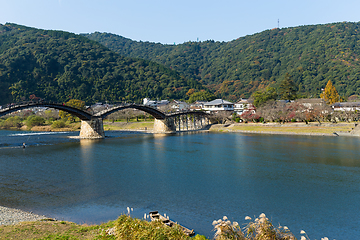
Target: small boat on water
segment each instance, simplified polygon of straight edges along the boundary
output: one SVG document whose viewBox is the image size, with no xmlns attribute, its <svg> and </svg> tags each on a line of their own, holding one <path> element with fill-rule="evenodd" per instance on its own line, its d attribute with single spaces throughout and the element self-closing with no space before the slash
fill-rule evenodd
<svg viewBox="0 0 360 240">
<path fill-rule="evenodd" d="M 172 227 L 176 225 L 180 226 L 180 228 L 185 234 L 189 236 L 193 236 L 195 235 L 194 230 L 191 230 L 181 225 L 170 220 L 164 216 L 161 215 L 157 212 L 159 211 L 153 211 L 149 213 L 149 214 L 151 221 L 160 221 L 167 226 Z"/>
</svg>

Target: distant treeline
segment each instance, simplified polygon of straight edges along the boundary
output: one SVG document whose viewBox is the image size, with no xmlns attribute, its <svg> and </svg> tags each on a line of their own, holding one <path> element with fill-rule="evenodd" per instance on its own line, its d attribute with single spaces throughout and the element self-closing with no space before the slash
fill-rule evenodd
<svg viewBox="0 0 360 240">
<path fill-rule="evenodd" d="M 154 99 L 182 99 L 187 98 L 186 93 L 191 89 L 200 90 L 204 88 L 198 81 L 183 77 L 177 72 L 157 63 L 137 58 L 123 57 L 98 43 L 79 35 L 61 31 L 43 30 L 8 23 L 0 26 L 0 105 L 23 100 L 28 100 L 30 96 L 36 96 L 50 101 L 65 102 L 71 99 L 80 99 L 88 103 L 103 101 L 115 102 L 124 101 L 140 102 L 142 98 L 147 97 Z"/>
<path fill-rule="evenodd" d="M 195 79 L 207 87 L 219 97 L 234 101 L 241 97 L 248 97 L 255 91 L 269 86 L 277 88 L 288 72 L 298 87 L 299 95 L 307 97 L 318 97 L 328 81 L 331 80 L 341 96 L 347 97 L 360 92 L 360 34 L 359 23 L 344 22 L 319 25 L 304 26 L 289 28 L 267 30 L 253 35 L 247 36 L 228 42 L 216 42 L 211 40 L 202 42 L 188 42 L 177 45 L 164 45 L 159 43 L 137 42 L 114 34 L 96 32 L 85 36 L 100 43 L 124 56 L 141 58 L 151 60 L 169 67 L 180 72 L 190 79 Z"/>
</svg>

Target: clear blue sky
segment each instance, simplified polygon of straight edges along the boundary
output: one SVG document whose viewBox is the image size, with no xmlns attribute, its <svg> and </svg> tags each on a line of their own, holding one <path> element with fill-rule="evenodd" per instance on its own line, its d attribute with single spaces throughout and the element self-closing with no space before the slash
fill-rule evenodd
<svg viewBox="0 0 360 240">
<path fill-rule="evenodd" d="M 208 0 L 125 0 L 0 0 L 0 24 L 10 22 L 37 28 L 69 31 L 74 33 L 109 32 L 135 40 L 166 43 L 171 44 L 198 40 L 203 41 L 211 39 L 217 41 L 230 41 L 239 37 L 252 34 L 276 27 L 280 19 L 280 28 L 345 21 L 356 22 L 360 21 L 360 0 L 304 0 L 300 1 L 290 0 Z"/>
</svg>

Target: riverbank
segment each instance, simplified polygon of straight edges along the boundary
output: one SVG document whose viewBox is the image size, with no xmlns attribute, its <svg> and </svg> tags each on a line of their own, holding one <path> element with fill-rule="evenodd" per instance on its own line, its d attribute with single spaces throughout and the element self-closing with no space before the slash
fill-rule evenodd
<svg viewBox="0 0 360 240">
<path fill-rule="evenodd" d="M 112 131 L 116 130 L 129 131 L 138 130 L 142 131 L 146 130 L 150 131 L 153 129 L 154 123 L 153 121 L 139 122 L 113 122 L 105 121 L 104 120 L 103 125 L 105 131 Z M 73 123 L 67 125 L 69 126 L 62 128 L 55 128 L 50 125 L 40 126 L 35 126 L 31 128 L 31 131 L 46 131 L 50 132 L 69 131 L 79 131 L 81 126 L 81 122 L 77 122 Z M 23 126 L 21 130 L 28 130 L 26 126 Z"/>
<path fill-rule="evenodd" d="M 82 225 L 66 221 L 59 221 L 52 219 L 27 219 L 16 223 L 0 225 L 0 239 L 107 239 L 111 240 L 118 239 L 127 239 L 131 240 L 142 239 L 163 239 L 186 240 L 194 239 L 199 240 L 209 240 L 203 235 L 196 234 L 192 239 L 184 230 L 181 226 L 173 222 L 173 227 L 162 221 L 149 221 L 132 217 L 129 215 L 121 215 L 118 219 L 97 225 Z M 212 222 L 215 232 L 215 239 L 232 239 L 238 236 L 243 236 L 243 239 L 253 239 L 253 234 L 248 234 L 249 230 L 242 231 L 237 222 L 230 222 L 225 215 L 223 218 Z M 257 238 L 264 232 L 272 233 L 276 233 L 275 239 L 295 239 L 295 237 L 289 230 L 285 231 L 280 227 L 273 226 L 271 222 L 267 222 L 266 214 L 262 213 L 259 218 L 255 219 L 254 223 L 248 222 L 245 228 L 255 228 L 254 232 L 258 233 Z M 12 214 L 20 210 L 14 209 L 4 208 L 6 213 Z M 4 216 L 2 207 L 0 207 L 0 217 Z M 247 221 L 252 219 L 248 217 Z"/>
<path fill-rule="evenodd" d="M 159 222 L 149 222 L 145 220 L 136 219 L 126 215 L 122 215 L 116 220 L 96 225 L 78 224 L 66 221 L 61 221 L 49 218 L 17 209 L 0 206 L 0 239 L 113 239 L 135 239 L 144 238 L 155 239 L 153 237 L 165 239 L 190 239 L 181 229 L 176 227 L 170 228 Z M 200 236 L 200 239 L 205 240 L 205 236 Z M 141 227 L 136 227 L 137 225 L 141 225 Z"/>
<path fill-rule="evenodd" d="M 224 132 L 237 132 L 248 133 L 271 134 L 301 135 L 327 136 L 350 135 L 350 132 L 354 130 L 355 126 L 355 123 L 307 123 L 287 123 L 283 124 L 275 123 L 236 123 L 234 124 L 220 124 L 212 125 L 209 131 Z"/>
<path fill-rule="evenodd" d="M 271 134 L 301 135 L 328 136 L 337 136 L 341 135 L 346 136 L 352 136 L 350 133 L 353 131 L 356 125 L 355 123 L 349 123 L 345 122 L 339 123 L 324 123 L 312 122 L 307 124 L 302 122 L 300 123 L 286 123 L 282 124 L 276 123 L 243 123 L 221 124 L 215 124 L 210 126 L 209 131 L 218 132 L 237 132 L 248 133 Z M 104 122 L 104 130 L 107 131 L 111 130 L 118 131 L 147 131 L 152 132 L 154 124 L 153 120 L 148 122 Z"/>
<path fill-rule="evenodd" d="M 125 130 L 123 131 L 130 130 L 147 130 L 151 131 L 152 130 L 154 125 L 154 121 L 139 122 L 133 121 L 135 122 L 116 122 L 104 121 L 103 123 L 104 129 L 105 131 L 116 130 Z M 5 130 L 13 130 L 34 131 L 57 132 L 61 132 L 80 131 L 81 126 L 81 122 L 74 122 L 72 123 L 68 123 L 63 127 L 55 127 L 51 125 L 48 125 L 34 126 L 30 128 L 28 126 L 24 125 L 20 128 L 13 127 L 7 128 L 0 128 L 0 129 Z"/>
<path fill-rule="evenodd" d="M 358 123 L 349 123 L 345 122 L 337 123 L 324 123 L 312 122 L 307 124 L 302 122 L 298 123 L 286 123 L 282 124 L 276 123 L 242 123 L 220 124 L 214 124 L 209 127 L 209 131 L 216 132 L 234 132 L 249 133 L 268 134 L 303 135 L 326 136 L 360 136 L 360 127 L 355 128 Z M 138 122 L 116 122 L 104 121 L 103 125 L 105 131 L 141 131 L 152 132 L 154 125 L 154 121 Z M 80 131 L 80 122 L 76 122 L 71 124 L 64 128 L 54 128 L 49 125 L 45 126 L 36 126 L 32 127 L 31 131 L 46 131 L 50 132 L 65 131 Z M 21 130 L 28 130 L 25 125 Z"/>
<path fill-rule="evenodd" d="M 114 130 L 131 131 L 135 130 L 148 131 L 152 131 L 154 126 L 154 121 L 138 122 L 109 122 L 107 121 L 103 123 L 104 129 L 105 131 Z"/>
<path fill-rule="evenodd" d="M 43 216 L 35 214 L 30 212 L 26 212 L 19 209 L 10 208 L 6 207 L 0 206 L 0 225 L 11 225 L 26 221 L 36 221 L 45 219 L 49 219 L 45 216 Z"/>
<path fill-rule="evenodd" d="M 71 222 L 64 221 L 60 221 L 31 213 L 25 212 L 18 209 L 9 208 L 0 206 L 0 239 L 114 239 L 114 229 L 115 221 L 111 221 L 102 224 L 89 226 L 90 225 L 82 225 Z"/>
</svg>

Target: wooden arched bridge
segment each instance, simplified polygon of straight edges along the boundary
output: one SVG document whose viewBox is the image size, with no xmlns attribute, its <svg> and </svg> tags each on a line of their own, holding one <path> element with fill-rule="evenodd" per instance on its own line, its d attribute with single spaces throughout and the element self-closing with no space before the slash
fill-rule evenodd
<svg viewBox="0 0 360 240">
<path fill-rule="evenodd" d="M 104 138 L 105 136 L 103 125 L 103 119 L 112 113 L 126 109 L 137 109 L 150 114 L 155 118 L 154 127 L 154 133 L 166 133 L 180 131 L 184 131 L 199 130 L 205 128 L 209 123 L 208 114 L 200 111 L 186 111 L 167 114 L 155 108 L 149 106 L 137 104 L 133 104 L 117 105 L 108 109 L 92 114 L 86 111 L 72 107 L 63 104 L 39 101 L 40 102 L 26 102 L 15 104 L 8 104 L 7 106 L 0 109 L 0 117 L 20 110 L 37 107 L 46 107 L 61 110 L 69 113 L 81 119 L 81 123 L 80 138 Z"/>
</svg>

